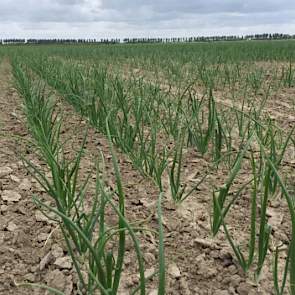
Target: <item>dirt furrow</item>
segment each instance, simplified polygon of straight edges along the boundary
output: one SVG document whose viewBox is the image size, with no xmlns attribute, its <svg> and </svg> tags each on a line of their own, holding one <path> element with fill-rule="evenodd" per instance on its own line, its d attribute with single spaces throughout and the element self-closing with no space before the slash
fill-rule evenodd
<svg viewBox="0 0 295 295">
<path fill-rule="evenodd" d="M 43 291 L 20 288 L 15 287 L 15 283 L 26 281 L 29 282 L 41 282 L 49 284 L 59 276 L 65 279 L 69 279 L 69 274 L 61 272 L 57 267 L 55 271 L 46 267 L 42 267 L 40 263 L 49 251 L 49 245 L 46 242 L 55 227 L 45 218 L 40 213 L 34 205 L 31 198 L 33 194 L 43 195 L 40 187 L 33 178 L 29 175 L 21 160 L 20 151 L 26 153 L 26 156 L 37 163 L 30 150 L 25 150 L 24 141 L 30 139 L 26 129 L 25 120 L 21 107 L 21 100 L 16 92 L 13 88 L 13 83 L 11 71 L 11 67 L 8 60 L 4 60 L 0 67 L 0 185 L 0 294 L 6 295 L 7 294 L 21 295 L 32 294 L 45 294 L 43 289 Z M 63 256 L 64 252 L 59 244 L 55 243 L 50 247 L 55 249 L 59 256 Z"/>
</svg>

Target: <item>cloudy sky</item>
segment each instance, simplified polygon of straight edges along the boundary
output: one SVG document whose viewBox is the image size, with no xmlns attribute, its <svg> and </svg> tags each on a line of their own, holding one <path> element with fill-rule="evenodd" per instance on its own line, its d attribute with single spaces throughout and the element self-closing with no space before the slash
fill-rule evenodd
<svg viewBox="0 0 295 295">
<path fill-rule="evenodd" d="M 57 37 L 64 38 L 80 38 L 147 37 L 161 37 L 233 34 L 240 35 L 267 32 L 271 33 L 275 32 L 295 34 L 295 0 L 289 0 L 152 0 L 0 0 L 0 38 L 14 37 L 21 38 L 53 38 Z"/>
</svg>

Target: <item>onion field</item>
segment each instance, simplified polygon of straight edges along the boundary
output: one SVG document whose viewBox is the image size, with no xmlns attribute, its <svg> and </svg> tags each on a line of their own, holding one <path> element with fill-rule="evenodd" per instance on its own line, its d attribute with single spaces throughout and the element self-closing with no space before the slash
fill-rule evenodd
<svg viewBox="0 0 295 295">
<path fill-rule="evenodd" d="M 251 41 L 161 44 L 60 45 L 0 45 L 0 294 L 79 294 L 88 295 L 145 294 L 149 295 L 178 294 L 214 295 L 295 294 L 295 41 Z"/>
</svg>

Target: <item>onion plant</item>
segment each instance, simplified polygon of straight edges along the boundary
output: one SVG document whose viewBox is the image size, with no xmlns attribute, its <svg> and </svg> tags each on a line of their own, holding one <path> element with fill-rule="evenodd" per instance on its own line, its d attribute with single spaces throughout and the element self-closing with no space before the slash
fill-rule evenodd
<svg viewBox="0 0 295 295">
<path fill-rule="evenodd" d="M 82 183 L 78 177 L 87 135 L 85 134 L 83 143 L 72 159 L 67 158 L 64 149 L 64 144 L 61 140 L 62 121 L 56 112 L 54 105 L 46 96 L 44 89 L 30 79 L 27 73 L 23 72 L 17 63 L 14 63 L 14 71 L 17 87 L 24 98 L 24 106 L 29 129 L 33 137 L 35 145 L 42 160 L 47 164 L 51 177 L 43 170 L 24 157 L 24 161 L 28 169 L 55 203 L 48 204 L 35 195 L 33 199 L 37 207 L 47 216 L 59 224 L 66 243 L 68 252 L 71 257 L 79 279 L 78 292 L 89 295 L 98 293 L 112 295 L 118 294 L 123 270 L 123 264 L 126 253 L 125 244 L 126 234 L 129 234 L 133 242 L 138 261 L 139 273 L 139 285 L 135 292 L 139 291 L 142 295 L 146 294 L 146 279 L 144 275 L 144 259 L 134 229 L 125 217 L 125 197 L 117 160 L 113 149 L 110 131 L 106 121 L 106 127 L 115 174 L 117 190 L 112 193 L 106 186 L 97 167 L 96 186 L 95 194 L 91 202 L 91 209 L 86 211 L 87 186 L 90 180 L 91 172 Z M 161 224 L 161 211 L 159 202 L 158 209 L 160 228 L 160 269 L 159 294 L 165 294 L 165 268 L 164 263 L 163 232 Z M 107 225 L 106 208 L 110 206 L 118 217 L 118 227 Z M 51 292 L 58 294 L 63 294 L 59 291 L 45 286 L 40 286 Z M 114 201 L 114 193 L 118 198 L 118 206 Z M 111 246 L 117 241 L 117 247 Z M 86 271 L 87 277 L 82 274 Z M 118 249 L 115 255 L 114 249 Z"/>
<path fill-rule="evenodd" d="M 280 175 L 275 165 L 267 154 L 263 145 L 261 141 L 257 138 L 260 144 L 261 150 L 268 165 L 270 170 L 276 175 L 282 193 L 287 203 L 289 210 L 291 222 L 291 239 L 289 244 L 289 248 L 286 265 L 285 272 L 289 271 L 290 294 L 295 295 L 295 245 L 294 247 L 295 239 L 295 215 L 294 196 L 291 196 L 288 191 L 285 184 Z M 275 272 L 275 286 L 278 286 L 278 278 Z M 285 280 L 283 276 L 282 291 L 283 291 L 285 284 Z M 275 256 L 277 260 L 278 252 L 276 251 Z"/>
<path fill-rule="evenodd" d="M 289 87 L 289 88 L 293 86 L 294 86 L 294 77 L 295 79 L 294 67 L 291 61 L 290 60 L 288 67 L 283 66 L 282 69 L 281 80 L 283 81 L 283 85 Z"/>
<path fill-rule="evenodd" d="M 211 228 L 214 237 L 217 234 L 222 222 L 235 200 L 235 198 L 239 196 L 240 191 L 230 202 L 226 203 L 229 193 L 230 189 L 240 170 L 241 166 L 244 156 L 248 149 L 251 143 L 253 136 L 252 134 L 248 140 L 245 145 L 243 149 L 237 154 L 235 161 L 227 178 L 223 186 L 220 187 L 218 191 L 213 193 L 213 212 Z"/>
</svg>

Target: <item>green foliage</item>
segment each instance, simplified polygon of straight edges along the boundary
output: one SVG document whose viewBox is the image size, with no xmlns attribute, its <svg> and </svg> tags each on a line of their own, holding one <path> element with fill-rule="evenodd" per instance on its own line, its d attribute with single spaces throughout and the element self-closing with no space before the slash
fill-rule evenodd
<svg viewBox="0 0 295 295">
<path fill-rule="evenodd" d="M 144 273 L 144 262 L 142 253 L 134 230 L 125 217 L 125 196 L 115 153 L 113 148 L 110 130 L 106 121 L 106 129 L 111 151 L 116 180 L 117 190 L 112 194 L 108 189 L 99 173 L 99 167 L 97 168 L 96 189 L 90 210 L 86 210 L 86 201 L 87 187 L 91 174 L 91 172 L 82 183 L 78 178 L 81 161 L 87 136 L 85 132 L 84 140 L 80 148 L 76 153 L 73 159 L 68 159 L 64 151 L 64 145 L 61 141 L 62 120 L 55 114 L 56 110 L 51 100 L 46 98 L 45 89 L 36 83 L 14 62 L 14 72 L 17 87 L 24 98 L 24 106 L 28 124 L 30 130 L 40 157 L 46 163 L 51 175 L 50 178 L 44 170 L 24 157 L 24 161 L 28 169 L 52 199 L 55 205 L 49 205 L 34 195 L 33 199 L 35 203 L 46 216 L 58 222 L 62 232 L 79 279 L 79 293 L 88 295 L 95 294 L 99 290 L 101 294 L 118 294 L 119 285 L 122 275 L 124 258 L 126 254 L 125 246 L 126 234 L 129 234 L 133 242 L 138 261 L 140 279 L 138 289 L 142 295 L 146 294 L 146 279 Z M 159 220 L 161 228 L 160 235 L 160 277 L 159 294 L 164 294 L 165 282 L 164 272 L 165 272 L 163 255 L 163 229 L 161 225 L 161 218 L 159 214 Z M 106 218 L 106 206 L 111 206 L 118 217 L 118 227 L 108 226 Z M 42 286 L 31 284 L 19 284 L 25 286 L 32 286 L 44 288 L 53 293 L 62 294 L 59 291 L 46 286 Z M 110 246 L 115 241 L 118 236 L 117 255 Z M 115 194 L 119 200 L 118 205 L 113 202 Z M 82 271 L 86 271 L 88 277 L 83 276 Z M 159 213 L 161 213 L 159 204 Z"/>
</svg>

